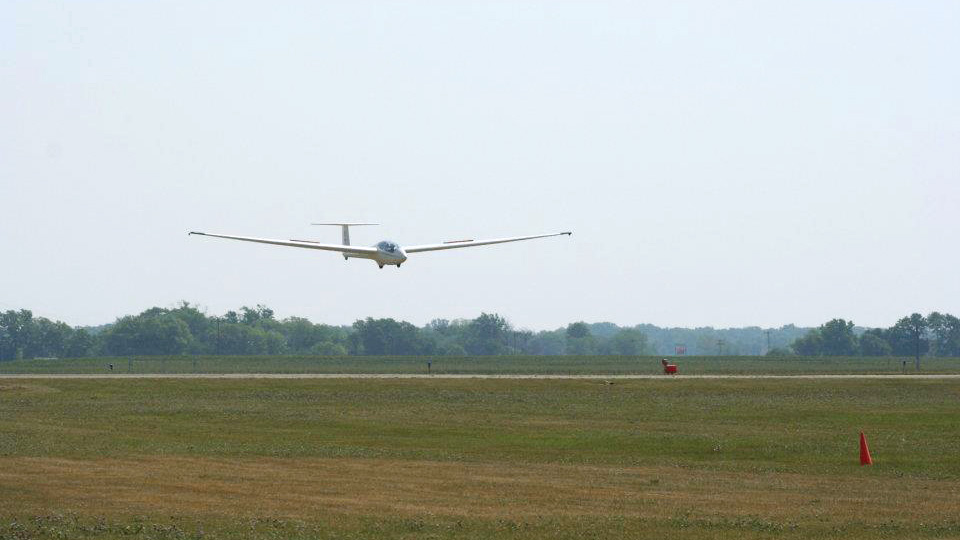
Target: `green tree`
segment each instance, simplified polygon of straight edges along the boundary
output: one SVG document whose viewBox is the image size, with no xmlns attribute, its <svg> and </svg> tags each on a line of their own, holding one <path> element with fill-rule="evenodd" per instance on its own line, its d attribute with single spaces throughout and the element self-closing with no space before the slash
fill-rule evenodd
<svg viewBox="0 0 960 540">
<path fill-rule="evenodd" d="M 185 353 L 192 339 L 188 325 L 177 317 L 169 314 L 160 315 L 146 318 L 140 328 L 142 333 L 138 338 L 140 349 L 139 354 L 156 355 L 176 355 Z"/>
<path fill-rule="evenodd" d="M 306 319 L 298 317 L 291 317 L 284 320 L 282 326 L 283 332 L 287 339 L 287 344 L 290 350 L 296 352 L 302 352 L 311 351 L 313 347 L 322 342 L 326 343 L 325 337 L 321 331 L 318 331 L 317 326 Z"/>
<path fill-rule="evenodd" d="M 281 354 L 286 352 L 286 341 L 283 335 L 279 332 L 242 324 L 220 323 L 220 348 L 221 354 L 241 355 L 254 355 Z M 215 338 L 216 329 L 212 329 Z"/>
<path fill-rule="evenodd" d="M 528 354 L 541 355 L 562 355 L 564 352 L 566 338 L 564 329 L 549 331 L 542 331 L 535 334 L 527 343 L 527 347 L 526 351 Z"/>
<path fill-rule="evenodd" d="M 450 334 L 455 327 L 446 319 L 439 318 L 431 320 L 426 326 L 426 329 L 435 333 L 446 336 Z"/>
<path fill-rule="evenodd" d="M 103 339 L 106 353 L 110 355 L 174 355 L 186 353 L 193 339 L 189 327 L 184 321 L 160 308 L 151 308 L 136 316 L 126 316 L 118 319 L 112 327 L 105 331 Z"/>
<path fill-rule="evenodd" d="M 887 332 L 887 338 L 893 350 L 894 354 L 904 356 L 915 356 L 915 369 L 920 370 L 920 357 L 928 351 L 930 342 L 926 339 L 927 323 L 925 318 L 917 312 L 907 317 L 902 318 Z"/>
<path fill-rule="evenodd" d="M 863 356 L 875 357 L 886 356 L 890 356 L 893 351 L 890 345 L 883 336 L 883 330 L 877 329 L 872 329 L 866 331 L 859 339 L 860 354 Z"/>
<path fill-rule="evenodd" d="M 50 357 L 61 357 L 66 356 L 67 344 L 73 332 L 72 328 L 62 322 L 54 322 L 48 319 L 41 317 L 33 319 L 28 342 L 24 352 L 25 358 Z"/>
<path fill-rule="evenodd" d="M 81 328 L 74 329 L 74 330 L 66 344 L 66 349 L 65 356 L 75 358 L 93 356 L 96 342 L 95 338 L 87 331 Z"/>
<path fill-rule="evenodd" d="M 711 328 L 699 328 L 695 331 L 693 354 L 714 355 L 720 355 L 720 347 L 718 343 L 721 340 L 716 332 Z M 662 351 L 670 351 L 673 343 L 666 343 L 659 349 Z M 683 341 L 682 339 L 676 341 Z"/>
<path fill-rule="evenodd" d="M 217 345 L 220 354 L 225 355 L 237 355 L 254 354 L 258 346 L 258 342 L 257 331 L 251 327 L 239 324 L 226 322 L 221 322 L 219 329 L 211 329 L 212 339 L 218 340 Z"/>
<path fill-rule="evenodd" d="M 823 338 L 819 329 L 815 329 L 809 331 L 806 335 L 794 341 L 791 346 L 795 353 L 802 356 L 819 356 L 823 354 Z"/>
<path fill-rule="evenodd" d="M 274 355 L 279 354 L 283 354 L 287 352 L 286 340 L 281 332 L 274 330 L 260 329 L 263 334 L 264 352 L 259 354 L 269 354 Z"/>
<path fill-rule="evenodd" d="M 32 334 L 34 330 L 33 315 L 30 310 L 9 310 L 0 314 L 0 326 L 3 330 L 2 334 L 4 341 L 0 347 L 0 359 L 7 360 L 23 358 L 25 350 L 28 346 L 32 338 Z"/>
<path fill-rule="evenodd" d="M 7 353 L 13 350 L 12 345 L 12 341 L 7 330 L 3 325 L 0 319 L 0 361 L 8 360 Z M 0 314 L 1 319 L 4 314 Z"/>
<path fill-rule="evenodd" d="M 933 312 L 927 316 L 927 320 L 932 339 L 932 343 L 933 355 L 941 357 L 960 356 L 960 319 L 950 314 L 942 314 L 937 312 Z"/>
<path fill-rule="evenodd" d="M 186 301 L 182 301 L 180 305 L 176 308 L 168 311 L 168 313 L 183 321 L 188 327 L 192 336 L 198 337 L 206 335 L 211 326 L 215 324 L 215 320 L 208 317 L 200 310 Z M 197 350 L 191 350 L 191 352 L 200 353 L 208 351 L 197 348 Z M 198 340 L 195 345 L 202 345 Z"/>
<path fill-rule="evenodd" d="M 359 343 L 359 353 L 366 355 L 422 355 L 434 353 L 434 344 L 423 336 L 418 328 L 408 322 L 398 322 L 391 318 L 383 319 L 366 318 L 368 319 L 356 321 L 353 326 Z"/>
<path fill-rule="evenodd" d="M 624 355 L 642 355 L 649 354 L 646 334 L 638 329 L 630 328 L 619 329 L 609 340 L 607 349 L 609 354 Z"/>
<path fill-rule="evenodd" d="M 494 355 L 503 353 L 506 348 L 505 340 L 511 326 L 504 318 L 497 314 L 480 313 L 481 315 L 469 323 L 466 329 L 464 348 L 469 354 L 480 355 Z"/>
<path fill-rule="evenodd" d="M 590 328 L 585 322 L 581 321 L 572 323 L 567 326 L 566 333 L 566 338 L 579 339 L 586 338 L 591 336 Z"/>
<path fill-rule="evenodd" d="M 857 350 L 857 339 L 854 333 L 854 324 L 843 319 L 834 319 L 820 326 L 819 331 L 821 339 L 821 348 L 822 354 L 829 356 L 851 356 L 855 354 Z"/>
<path fill-rule="evenodd" d="M 257 304 L 255 308 L 251 308 L 246 306 L 241 307 L 240 322 L 251 326 L 256 325 L 272 327 L 271 322 L 275 322 L 273 310 L 261 304 Z"/>
<path fill-rule="evenodd" d="M 104 352 L 108 355 L 115 356 L 140 354 L 139 344 L 141 329 L 141 319 L 132 315 L 128 315 L 117 319 L 114 324 L 103 333 L 103 338 Z"/>
<path fill-rule="evenodd" d="M 592 336 L 589 325 L 581 321 L 569 324 L 566 330 L 566 336 L 565 353 L 575 355 L 589 355 L 596 353 L 596 339 Z"/>
</svg>

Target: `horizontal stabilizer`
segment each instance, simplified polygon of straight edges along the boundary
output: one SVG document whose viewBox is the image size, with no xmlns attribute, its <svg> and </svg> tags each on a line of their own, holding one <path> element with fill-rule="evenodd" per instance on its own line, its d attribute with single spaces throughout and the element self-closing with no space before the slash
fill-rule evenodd
<svg viewBox="0 0 960 540">
<path fill-rule="evenodd" d="M 311 223 L 311 225 L 322 226 L 362 226 L 381 225 L 378 223 Z"/>
<path fill-rule="evenodd" d="M 342 243 L 345 245 L 350 245 L 350 240 L 349 227 L 353 226 L 357 226 L 380 225 L 376 223 L 311 223 L 311 225 L 330 226 L 340 226 L 342 229 Z"/>
</svg>

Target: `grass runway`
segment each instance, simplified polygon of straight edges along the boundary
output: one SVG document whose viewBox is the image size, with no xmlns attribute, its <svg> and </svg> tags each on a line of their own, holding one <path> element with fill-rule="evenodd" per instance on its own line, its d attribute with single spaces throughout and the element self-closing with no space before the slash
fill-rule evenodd
<svg viewBox="0 0 960 540">
<path fill-rule="evenodd" d="M 724 379 L 652 380 L 357 379 L 0 379 L 0 538 L 748 538 L 960 538 L 960 382 L 955 379 Z M 858 466 L 857 434 L 866 430 L 876 466 Z"/>
<path fill-rule="evenodd" d="M 230 374 L 253 373 L 288 374 L 427 374 L 429 361 L 430 374 L 442 375 L 662 375 L 661 357 L 601 356 L 564 356 L 384 357 L 348 356 L 338 357 L 308 356 L 162 356 L 107 358 L 39 359 L 0 362 L 0 374 Z M 670 358 L 679 365 L 681 375 L 734 375 L 915 374 L 913 359 L 898 357 L 831 357 L 686 356 Z M 960 374 L 960 358 L 923 358 L 921 374 Z"/>
</svg>

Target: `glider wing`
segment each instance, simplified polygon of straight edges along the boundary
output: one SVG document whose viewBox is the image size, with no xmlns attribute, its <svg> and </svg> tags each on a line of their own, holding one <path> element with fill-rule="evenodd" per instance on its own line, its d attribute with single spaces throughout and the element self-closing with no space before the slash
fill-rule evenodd
<svg viewBox="0 0 960 540">
<path fill-rule="evenodd" d="M 467 240 L 447 242 L 446 243 L 411 246 L 403 248 L 406 253 L 412 253 L 452 249 L 504 243 L 536 239 L 541 238 L 564 235 L 571 235 L 572 231 L 556 233 L 526 236 L 484 240 Z"/>
<path fill-rule="evenodd" d="M 347 245 L 324 244 L 305 240 L 279 240 L 218 234 L 190 231 L 189 235 L 198 235 L 243 241 L 275 245 L 319 250 L 340 252 L 345 253 L 365 253 L 372 254 L 377 253 L 377 249 L 370 247 Z"/>
</svg>

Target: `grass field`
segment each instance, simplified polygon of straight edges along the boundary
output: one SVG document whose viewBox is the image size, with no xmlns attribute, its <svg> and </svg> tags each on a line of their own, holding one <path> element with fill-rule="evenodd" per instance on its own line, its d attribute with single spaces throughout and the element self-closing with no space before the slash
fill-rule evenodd
<svg viewBox="0 0 960 540">
<path fill-rule="evenodd" d="M 155 357 L 37 360 L 0 362 L 0 374 L 33 373 L 109 373 L 108 364 L 115 364 L 112 373 L 427 373 L 427 361 L 431 361 L 431 372 L 442 374 L 654 374 L 662 372 L 660 357 L 571 356 L 433 357 L 293 357 L 289 356 L 235 357 L 223 356 L 181 357 Z M 898 358 L 756 357 L 671 357 L 671 361 L 679 365 L 681 374 L 866 374 L 902 373 L 905 360 L 907 373 L 914 373 L 913 359 Z M 923 358 L 922 373 L 960 373 L 960 358 Z"/>
<path fill-rule="evenodd" d="M 0 380 L 0 538 L 765 538 L 960 538 L 960 382 L 952 380 L 619 380 L 612 384 L 582 380 Z M 856 438 L 861 428 L 867 432 L 876 466 L 859 467 Z"/>
</svg>

